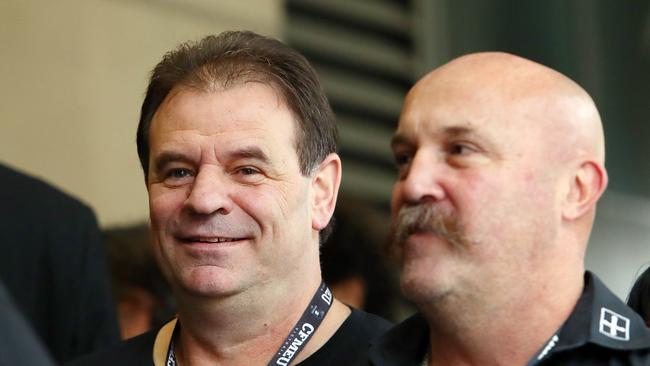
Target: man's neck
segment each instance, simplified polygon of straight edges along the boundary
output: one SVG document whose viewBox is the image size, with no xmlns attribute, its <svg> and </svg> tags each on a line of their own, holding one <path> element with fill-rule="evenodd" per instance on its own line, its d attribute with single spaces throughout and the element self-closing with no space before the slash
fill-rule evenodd
<svg viewBox="0 0 650 366">
<path fill-rule="evenodd" d="M 583 274 L 572 273 L 570 276 L 541 283 L 530 283 L 518 293 L 511 293 L 509 297 L 490 303 L 483 302 L 479 299 L 471 299 L 453 298 L 444 303 L 421 308 L 428 321 L 430 330 L 429 365 L 526 365 L 561 326 L 571 313 L 583 289 Z"/>
<path fill-rule="evenodd" d="M 266 365 L 281 345 L 305 310 L 321 282 L 319 270 L 309 275 L 281 285 L 265 286 L 231 297 L 210 301 L 191 301 L 180 305 L 179 318 L 181 326 L 180 336 L 176 345 L 177 358 L 182 366 L 219 365 Z M 297 360 L 303 359 L 318 349 L 336 330 L 349 314 L 349 310 L 340 303 L 335 302 L 320 326 L 316 331 L 303 351 L 297 356 Z"/>
</svg>

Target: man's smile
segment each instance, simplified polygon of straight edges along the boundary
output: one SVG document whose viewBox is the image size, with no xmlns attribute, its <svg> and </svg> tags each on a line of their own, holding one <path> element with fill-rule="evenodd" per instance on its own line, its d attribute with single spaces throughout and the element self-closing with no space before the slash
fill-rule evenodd
<svg viewBox="0 0 650 366">
<path fill-rule="evenodd" d="M 234 242 L 243 240 L 246 238 L 232 237 L 223 237 L 219 236 L 211 237 L 196 236 L 194 237 L 182 237 L 178 240 L 184 243 L 219 243 Z"/>
</svg>

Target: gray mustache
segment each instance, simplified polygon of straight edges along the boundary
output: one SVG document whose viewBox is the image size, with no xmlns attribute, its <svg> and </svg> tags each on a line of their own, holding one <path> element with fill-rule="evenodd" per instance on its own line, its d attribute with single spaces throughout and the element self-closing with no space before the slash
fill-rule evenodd
<svg viewBox="0 0 650 366">
<path fill-rule="evenodd" d="M 448 210 L 441 209 L 438 205 L 426 204 L 403 206 L 393 221 L 392 234 L 392 239 L 393 245 L 399 246 L 403 245 L 410 235 L 421 232 L 431 233 L 437 235 L 457 247 L 465 247 L 468 241 L 466 239 L 462 230 L 462 226 L 458 218 Z"/>
</svg>

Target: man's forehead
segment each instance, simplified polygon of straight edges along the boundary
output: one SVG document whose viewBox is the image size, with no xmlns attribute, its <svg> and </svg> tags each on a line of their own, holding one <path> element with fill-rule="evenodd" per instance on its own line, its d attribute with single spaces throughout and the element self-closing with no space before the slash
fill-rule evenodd
<svg viewBox="0 0 650 366">
<path fill-rule="evenodd" d="M 180 84 L 171 89 L 161 104 L 158 109 L 159 110 L 166 106 L 177 105 L 179 100 L 192 100 L 210 98 L 214 98 L 217 106 L 219 100 L 223 95 L 248 93 L 255 98 L 241 101 L 241 106 L 244 111 L 251 103 L 263 101 L 271 107 L 276 108 L 289 107 L 283 95 L 274 84 L 254 80 L 252 81 L 243 81 L 239 83 L 233 83 L 226 85 L 216 82 L 213 83 L 208 86 L 197 86 Z"/>
<path fill-rule="evenodd" d="M 443 91 L 434 98 L 421 98 L 416 95 L 405 106 L 392 142 L 392 146 L 405 145 L 418 146 L 427 142 L 444 144 L 454 139 L 466 139 L 475 142 L 488 143 L 492 146 L 510 145 L 512 149 L 519 141 L 536 139 L 541 132 L 539 123 L 525 114 L 530 111 L 524 107 L 526 103 L 505 103 L 503 98 L 486 95 L 480 95 L 466 98 L 461 95 L 449 95 Z"/>
<path fill-rule="evenodd" d="M 485 135 L 490 132 L 485 127 L 472 122 L 468 120 L 448 121 L 438 121 L 426 118 L 415 121 L 401 121 L 398 128 L 394 134 L 391 141 L 391 146 L 403 144 L 414 144 L 421 139 L 446 139 Z"/>
<path fill-rule="evenodd" d="M 170 92 L 158 109 L 152 120 L 152 126 L 156 125 L 158 120 L 162 119 L 166 122 L 158 126 L 159 129 L 177 129 L 179 124 L 187 127 L 199 125 L 203 127 L 213 126 L 216 132 L 238 129 L 246 126 L 251 127 L 255 125 L 269 128 L 278 123 L 277 118 L 288 121 L 292 130 L 295 126 L 294 115 L 277 91 L 271 86 L 265 84 L 252 82 L 221 89 L 203 90 L 185 86 L 176 87 Z"/>
<path fill-rule="evenodd" d="M 418 83 L 407 95 L 399 121 L 398 131 L 402 130 L 417 133 L 431 132 L 455 135 L 462 134 L 482 128 L 498 113 L 511 106 L 511 104 L 505 103 L 499 97 L 492 94 L 485 94 L 481 91 L 477 91 L 471 88 L 464 88 L 444 82 L 439 83 L 434 81 L 426 83 Z"/>
<path fill-rule="evenodd" d="M 405 100 L 396 135 L 436 134 L 450 136 L 456 136 L 479 132 L 485 134 L 495 133 L 499 131 L 508 131 L 512 134 L 518 132 L 524 135 L 539 127 L 544 118 L 543 109 L 547 103 L 543 94 L 533 92 L 523 93 L 524 86 L 510 86 L 502 84 L 478 85 L 466 80 L 457 82 L 453 79 L 435 77 L 427 77 L 416 85 L 409 93 Z"/>
<path fill-rule="evenodd" d="M 196 145 L 200 140 L 202 144 L 216 143 L 222 154 L 230 150 L 240 151 L 239 147 L 246 145 L 262 147 L 268 157 L 272 154 L 270 150 L 277 150 L 278 146 L 288 146 L 295 150 L 295 117 L 272 87 L 258 83 L 250 83 L 219 90 L 206 91 L 185 87 L 173 90 L 165 104 L 162 104 L 152 122 L 150 137 L 151 148 L 158 152 L 167 149 L 181 149 L 186 153 L 192 151 L 196 154 L 200 149 Z M 277 144 L 282 140 L 287 143 Z"/>
</svg>

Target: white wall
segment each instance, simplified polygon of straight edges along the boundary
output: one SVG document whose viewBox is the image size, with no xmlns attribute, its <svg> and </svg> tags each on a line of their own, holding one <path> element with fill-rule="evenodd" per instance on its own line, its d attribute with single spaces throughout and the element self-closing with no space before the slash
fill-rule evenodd
<svg viewBox="0 0 650 366">
<path fill-rule="evenodd" d="M 1 0 L 0 8 L 0 161 L 43 178 L 86 202 L 94 208 L 102 226 L 147 219 L 147 199 L 135 146 L 135 132 L 149 72 L 165 53 L 181 42 L 230 29 L 250 29 L 266 35 L 279 36 L 283 20 L 282 0 L 252 0 L 240 1 L 218 0 Z"/>
</svg>

